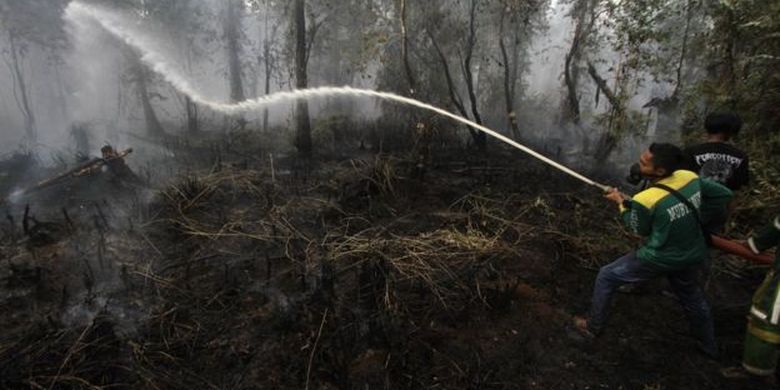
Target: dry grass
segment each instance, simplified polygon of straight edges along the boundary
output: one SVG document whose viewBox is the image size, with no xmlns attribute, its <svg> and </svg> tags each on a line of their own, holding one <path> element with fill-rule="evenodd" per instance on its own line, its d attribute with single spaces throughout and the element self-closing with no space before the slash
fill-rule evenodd
<svg viewBox="0 0 780 390">
<path fill-rule="evenodd" d="M 28 384 L 86 387 L 126 381 L 136 386 L 155 388 L 239 388 L 244 378 L 227 377 L 257 353 L 280 350 L 277 355 L 251 361 L 258 369 L 256 377 L 273 373 L 288 383 L 315 382 L 317 372 L 306 367 L 323 365 L 318 356 L 327 352 L 348 365 L 366 341 L 365 331 L 404 334 L 440 316 L 493 307 L 497 296 L 512 300 L 514 289 L 505 273 L 508 263 L 521 268 L 523 259 L 539 254 L 535 248 L 560 249 L 563 255 L 579 258 L 582 266 L 591 266 L 614 246 L 588 215 L 588 209 L 567 194 L 507 195 L 486 190 L 470 193 L 447 206 L 424 205 L 421 210 L 399 213 L 406 205 L 402 160 L 379 158 L 369 162 L 347 161 L 318 182 L 305 178 L 271 180 L 270 172 L 225 168 L 187 177 L 160 192 L 150 221 L 138 226 L 132 242 L 123 243 L 123 248 L 135 245 L 141 261 L 127 266 L 125 298 L 144 302 L 147 310 L 140 333 L 144 336 L 120 345 L 103 343 L 114 377 L 97 378 L 99 362 L 84 354 L 95 341 L 88 337 L 99 322 L 75 330 L 60 340 L 42 337 L 36 348 L 58 351 L 51 361 L 27 376 Z M 0 359 L 21 353 L 33 360 L 40 358 L 16 343 L 0 346 Z M 355 351 L 339 347 L 353 338 Z M 327 292 L 327 278 L 335 279 L 333 291 Z M 371 214 L 372 207 L 382 207 L 390 212 Z M 286 349 L 302 351 L 300 360 Z M 351 199 L 366 200 L 356 207 Z M 211 376 L 198 372 L 207 368 Z"/>
</svg>

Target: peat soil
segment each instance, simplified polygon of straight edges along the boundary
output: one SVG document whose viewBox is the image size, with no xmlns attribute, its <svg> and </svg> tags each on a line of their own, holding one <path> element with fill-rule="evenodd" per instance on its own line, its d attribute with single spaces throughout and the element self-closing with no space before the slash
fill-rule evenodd
<svg viewBox="0 0 780 390">
<path fill-rule="evenodd" d="M 97 178 L 80 179 L 64 187 L 58 186 L 5 206 L 0 242 L 0 388 L 315 389 L 672 389 L 769 388 L 756 381 L 721 378 L 721 368 L 738 365 L 750 296 L 765 271 L 720 255 L 708 286 L 722 355 L 716 361 L 700 355 L 688 334 L 684 314 L 662 280 L 614 299 L 612 317 L 602 336 L 590 341 L 570 337 L 570 316 L 586 311 L 597 269 L 636 245 L 619 225 L 616 211 L 597 191 L 525 157 L 497 148 L 486 158 L 452 151 L 420 160 L 366 153 L 345 158 L 320 158 L 312 164 L 289 159 L 224 159 L 176 178 L 155 191 Z M 6 192 L 13 188 L 14 169 L 4 173 Z"/>
</svg>

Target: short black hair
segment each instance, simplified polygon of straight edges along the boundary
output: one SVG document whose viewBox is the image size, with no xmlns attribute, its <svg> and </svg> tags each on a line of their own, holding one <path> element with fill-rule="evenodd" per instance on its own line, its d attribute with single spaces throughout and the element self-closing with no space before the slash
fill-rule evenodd
<svg viewBox="0 0 780 390">
<path fill-rule="evenodd" d="M 736 136 L 742 127 L 743 122 L 738 114 L 731 112 L 718 112 L 707 115 L 704 125 L 708 134 L 726 134 L 730 136 Z"/>
<path fill-rule="evenodd" d="M 670 175 L 681 167 L 684 162 L 684 152 L 678 147 L 669 143 L 654 143 L 650 145 L 649 150 L 652 155 L 652 162 L 655 167 L 665 169 L 667 175 Z"/>
</svg>

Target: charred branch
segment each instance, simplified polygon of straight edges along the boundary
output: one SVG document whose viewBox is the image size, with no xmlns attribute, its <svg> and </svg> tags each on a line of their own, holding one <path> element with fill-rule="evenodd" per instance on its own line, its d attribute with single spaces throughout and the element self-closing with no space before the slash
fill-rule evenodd
<svg viewBox="0 0 780 390">
<path fill-rule="evenodd" d="M 591 77 L 596 84 L 598 88 L 604 95 L 610 103 L 613 108 L 618 110 L 622 110 L 622 105 L 619 99 L 611 89 L 608 85 L 607 81 L 600 76 L 597 71 L 594 65 L 590 62 L 588 62 L 588 72 Z"/>
<path fill-rule="evenodd" d="M 426 29 L 426 32 L 432 43 L 444 70 L 444 74 L 448 89 L 449 96 L 452 103 L 463 117 L 468 118 L 469 116 L 467 111 L 462 101 L 455 88 L 454 82 L 448 61 L 442 49 L 438 43 L 434 35 L 430 30 Z M 476 143 L 479 137 L 479 131 L 471 127 L 467 127 L 472 138 Z"/>
</svg>

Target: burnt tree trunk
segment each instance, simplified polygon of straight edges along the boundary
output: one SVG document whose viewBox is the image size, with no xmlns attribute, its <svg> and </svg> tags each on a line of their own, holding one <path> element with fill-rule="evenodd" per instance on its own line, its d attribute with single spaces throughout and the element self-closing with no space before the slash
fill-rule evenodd
<svg viewBox="0 0 780 390">
<path fill-rule="evenodd" d="M 199 131 L 198 109 L 197 105 L 193 102 L 189 96 L 185 96 L 185 104 L 187 119 L 187 128 L 189 133 L 195 133 Z"/>
<path fill-rule="evenodd" d="M 306 89 L 308 84 L 307 77 L 307 48 L 306 31 L 305 8 L 305 0 L 294 0 L 293 17 L 293 24 L 295 36 L 295 73 L 296 89 Z M 299 153 L 307 157 L 311 157 L 312 150 L 311 129 L 308 106 L 306 100 L 300 100 L 297 104 L 296 114 L 295 112 L 297 129 L 295 145 Z"/>
<path fill-rule="evenodd" d="M 622 105 L 617 96 L 608 85 L 606 80 L 601 77 L 598 73 L 595 67 L 592 63 L 588 62 L 587 65 L 588 69 L 588 73 L 596 84 L 598 88 L 605 96 L 608 100 L 613 109 L 621 110 L 623 109 Z"/>
<path fill-rule="evenodd" d="M 571 120 L 574 124 L 579 124 L 580 120 L 580 113 L 579 98 L 577 94 L 577 86 L 579 75 L 579 71 L 575 64 L 578 62 L 575 59 L 579 57 L 579 47 L 581 39 L 581 30 L 582 22 L 578 21 L 570 48 L 565 57 L 564 74 L 564 80 L 567 91 L 564 118 Z"/>
<path fill-rule="evenodd" d="M 230 97 L 232 102 L 239 102 L 245 100 L 242 78 L 242 69 L 240 59 L 240 51 L 239 32 L 241 23 L 240 19 L 241 1 L 235 0 L 227 0 L 227 14 L 224 20 L 224 32 L 227 43 L 228 68 L 230 87 Z"/>
<path fill-rule="evenodd" d="M 611 106 L 611 119 L 625 114 L 625 109 L 624 105 L 616 94 L 608 85 L 607 81 L 599 75 L 595 67 L 592 63 L 588 62 L 587 66 L 589 74 L 597 86 L 598 90 L 607 98 Z M 611 129 L 612 125 L 610 119 L 610 126 L 605 133 L 603 133 L 598 143 L 598 146 L 594 156 L 597 162 L 604 162 L 615 149 L 619 140 Z"/>
<path fill-rule="evenodd" d="M 407 4 L 406 0 L 401 0 L 400 5 L 401 9 L 400 10 L 401 32 L 402 38 L 402 59 L 406 76 L 409 86 L 409 91 L 412 96 L 414 96 L 416 92 L 416 82 L 411 67 L 408 54 L 408 47 L 407 20 Z"/>
<path fill-rule="evenodd" d="M 275 25 L 269 36 L 268 19 L 268 11 L 266 8 L 266 14 L 264 23 L 263 54 L 261 58 L 258 58 L 262 61 L 264 70 L 264 94 L 266 95 L 270 94 L 271 80 L 274 64 L 271 49 L 272 42 L 270 37 L 275 36 L 278 25 Z M 263 133 L 268 131 L 269 115 L 269 110 L 265 106 L 263 110 L 262 129 Z"/>
<path fill-rule="evenodd" d="M 512 133 L 513 138 L 518 139 L 520 134 L 516 113 L 514 107 L 514 99 L 516 91 L 518 68 L 518 47 L 517 39 L 514 40 L 511 60 L 508 53 L 505 42 L 505 34 L 504 15 L 502 12 L 499 33 L 499 46 L 504 66 L 504 94 L 508 123 Z"/>
<path fill-rule="evenodd" d="M 37 131 L 36 120 L 28 94 L 28 87 L 21 66 L 21 60 L 20 47 L 18 43 L 16 34 L 13 30 L 9 30 L 9 41 L 11 61 L 9 65 L 13 79 L 13 92 L 17 105 L 22 113 L 24 118 L 25 132 L 28 142 L 33 143 L 37 140 Z"/>
<path fill-rule="evenodd" d="M 230 102 L 235 103 L 245 100 L 245 97 L 242 74 L 242 66 L 240 58 L 241 48 L 240 40 L 241 20 L 241 12 L 243 8 L 243 0 L 226 0 L 226 14 L 223 20 L 223 26 L 224 36 L 227 42 L 228 72 L 230 95 Z M 229 118 L 225 118 L 231 130 L 240 130 L 244 128 L 247 122 L 244 118 L 240 116 Z"/>
<path fill-rule="evenodd" d="M 138 54 L 128 48 L 125 53 L 126 57 L 130 59 L 132 64 L 131 71 L 133 75 L 133 80 L 136 85 L 136 89 L 141 103 L 146 125 L 146 130 L 147 134 L 154 137 L 158 137 L 164 135 L 164 130 L 152 106 L 151 101 L 150 94 L 148 90 L 148 73 L 141 62 Z"/>
<path fill-rule="evenodd" d="M 151 136 L 160 136 L 164 134 L 164 130 L 152 106 L 147 86 L 147 77 L 146 73 L 143 69 L 139 69 L 138 72 L 137 85 L 137 89 L 142 105 L 146 126 L 147 134 Z"/>
<path fill-rule="evenodd" d="M 426 30 L 431 41 L 441 62 L 451 101 L 463 118 L 469 118 L 468 112 L 463 103 L 455 88 L 454 82 L 447 58 L 434 36 L 430 30 Z M 473 139 L 476 141 L 477 135 L 479 131 L 471 127 L 467 127 Z"/>
<path fill-rule="evenodd" d="M 264 42 L 265 69 L 264 80 L 264 95 L 270 95 L 270 83 L 271 79 L 272 65 L 270 59 L 270 43 L 266 37 L 266 42 Z M 262 126 L 263 132 L 268 132 L 269 114 L 268 107 L 264 107 L 263 111 L 263 115 Z"/>
<path fill-rule="evenodd" d="M 472 0 L 470 9 L 469 32 L 465 56 L 462 69 L 466 83 L 467 90 L 469 97 L 471 110 L 475 122 L 481 125 L 484 124 L 478 109 L 478 102 L 475 89 L 473 74 L 471 67 L 471 63 L 473 59 L 473 53 L 476 42 L 476 12 L 477 0 Z M 472 135 L 474 139 L 475 145 L 480 151 L 486 148 L 487 135 L 481 131 L 475 131 Z"/>
<path fill-rule="evenodd" d="M 569 50 L 565 56 L 564 73 L 564 81 L 566 88 L 566 98 L 564 106 L 564 113 L 563 118 L 569 120 L 575 124 L 579 124 L 581 119 L 580 103 L 577 89 L 579 80 L 579 65 L 582 55 L 582 47 L 586 42 L 592 30 L 596 19 L 594 14 L 596 5 L 596 0 L 580 0 L 575 4 L 574 15 L 576 22 L 574 34 Z"/>
<path fill-rule="evenodd" d="M 680 51 L 680 55 L 676 69 L 676 80 L 675 87 L 670 99 L 676 102 L 676 101 L 683 86 L 683 70 L 688 49 L 688 45 L 692 16 L 693 18 L 693 1 L 688 0 L 686 4 L 686 21 Z"/>
</svg>

